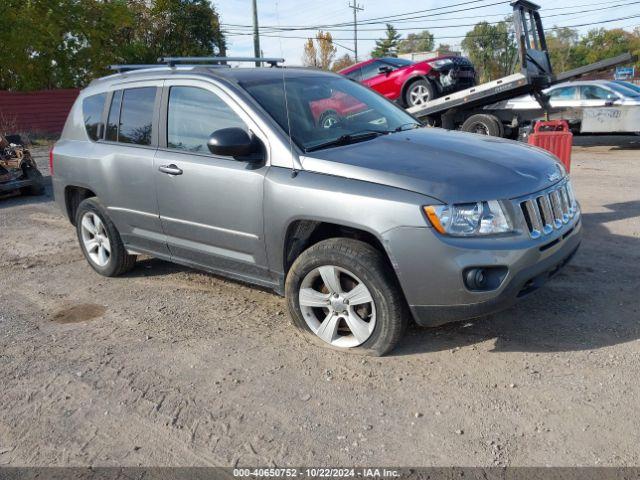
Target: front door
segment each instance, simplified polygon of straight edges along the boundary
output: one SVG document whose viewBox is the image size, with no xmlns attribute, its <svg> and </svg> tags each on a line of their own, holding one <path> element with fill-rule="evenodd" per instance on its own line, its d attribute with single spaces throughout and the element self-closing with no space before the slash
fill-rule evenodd
<svg viewBox="0 0 640 480">
<path fill-rule="evenodd" d="M 267 265 L 263 234 L 263 180 L 268 167 L 265 162 L 257 165 L 228 157 L 211 155 L 206 143 L 211 133 L 219 129 L 237 127 L 251 131 L 264 141 L 266 137 L 259 132 L 247 113 L 224 92 L 209 82 L 172 80 L 165 82 L 161 112 L 160 145 L 154 163 L 159 212 L 162 225 L 172 257 L 177 261 L 207 268 L 255 281 L 267 278 Z"/>
</svg>

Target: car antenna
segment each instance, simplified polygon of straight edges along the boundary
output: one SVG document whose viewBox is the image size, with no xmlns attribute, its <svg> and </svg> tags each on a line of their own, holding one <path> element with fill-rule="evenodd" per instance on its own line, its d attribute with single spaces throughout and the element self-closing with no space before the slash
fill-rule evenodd
<svg viewBox="0 0 640 480">
<path fill-rule="evenodd" d="M 293 147 L 290 116 L 287 91 L 285 73 L 286 68 L 282 68 L 282 74 L 284 98 L 285 107 L 286 113 L 288 134 L 289 140 L 290 157 L 292 165 L 291 178 L 295 178 L 298 174 L 298 170 L 296 164 L 294 160 Z M 280 27 L 279 6 L 278 0 L 276 0 L 275 3 L 276 16 L 276 20 L 278 27 Z M 281 57 L 285 58 L 284 57 L 282 42 L 282 37 L 279 37 L 279 45 Z"/>
</svg>

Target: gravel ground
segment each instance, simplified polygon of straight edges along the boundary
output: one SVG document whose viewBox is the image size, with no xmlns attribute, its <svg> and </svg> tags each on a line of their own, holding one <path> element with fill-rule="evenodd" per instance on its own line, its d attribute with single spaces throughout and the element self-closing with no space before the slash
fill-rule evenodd
<svg viewBox="0 0 640 480">
<path fill-rule="evenodd" d="M 584 211 L 585 242 L 573 262 L 545 287 L 506 312 L 469 323 L 433 329 L 411 328 L 400 348 L 385 358 L 364 358 L 311 347 L 289 325 L 285 302 L 270 292 L 152 259 L 142 259 L 129 275 L 115 279 L 102 278 L 92 271 L 81 255 L 73 229 L 47 196 L 3 199 L 0 206 L 0 465 L 215 465 L 448 466 L 640 465 L 639 362 L 640 208 L 640 137 L 586 137 L 576 139 L 572 174 Z M 36 149 L 39 163 L 46 164 L 47 151 Z"/>
</svg>

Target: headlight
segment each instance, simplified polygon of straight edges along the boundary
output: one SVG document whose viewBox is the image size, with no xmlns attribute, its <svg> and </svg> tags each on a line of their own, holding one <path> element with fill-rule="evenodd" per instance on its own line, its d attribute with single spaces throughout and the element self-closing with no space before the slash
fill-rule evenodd
<svg viewBox="0 0 640 480">
<path fill-rule="evenodd" d="M 436 205 L 423 207 L 426 214 L 435 229 L 442 234 L 454 236 L 479 236 L 510 232 L 513 228 L 499 200 L 481 202 L 447 205 Z"/>
<path fill-rule="evenodd" d="M 426 62 L 430 65 L 435 68 L 441 68 L 448 65 L 453 63 L 454 62 L 450 59 L 439 59 L 441 60 L 437 60 Z"/>
</svg>

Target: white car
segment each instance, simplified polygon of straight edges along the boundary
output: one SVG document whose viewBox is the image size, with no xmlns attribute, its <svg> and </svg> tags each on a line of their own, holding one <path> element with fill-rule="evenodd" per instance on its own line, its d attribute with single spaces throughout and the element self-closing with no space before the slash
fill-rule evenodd
<svg viewBox="0 0 640 480">
<path fill-rule="evenodd" d="M 574 132 L 637 132 L 640 128 L 640 92 L 619 82 L 601 80 L 568 82 L 555 85 L 543 91 L 549 96 L 551 118 L 562 118 L 567 120 Z M 540 105 L 532 95 L 526 95 L 487 106 L 487 110 L 509 110 L 519 115 L 530 118 L 544 115 Z"/>
</svg>

